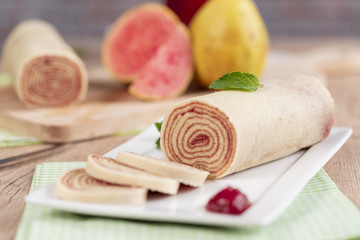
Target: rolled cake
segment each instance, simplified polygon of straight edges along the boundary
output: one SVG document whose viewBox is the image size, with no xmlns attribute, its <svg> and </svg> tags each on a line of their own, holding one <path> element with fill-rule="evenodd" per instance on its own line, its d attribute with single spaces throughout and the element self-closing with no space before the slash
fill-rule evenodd
<svg viewBox="0 0 360 240">
<path fill-rule="evenodd" d="M 84 99 L 86 95 L 88 87 L 87 73 L 83 63 L 68 44 L 64 40 L 52 25 L 42 20 L 29 20 L 21 23 L 14 28 L 7 38 L 3 46 L 2 63 L 3 70 L 9 74 L 13 80 L 16 93 L 18 97 L 23 103 L 29 107 L 57 107 L 70 105 L 78 102 Z"/>
<path fill-rule="evenodd" d="M 102 181 L 96 179 L 87 174 L 83 168 L 79 169 L 74 169 L 66 172 L 57 179 L 55 190 L 55 194 L 60 198 L 68 200 L 77 201 L 93 202 L 106 203 L 113 203 L 137 205 L 144 203 L 146 201 L 147 193 L 147 189 L 137 187 L 112 184 Z"/>
<path fill-rule="evenodd" d="M 263 87 L 254 92 L 236 91 L 221 91 L 206 95 L 185 100 L 176 106 L 165 116 L 161 130 L 161 148 L 167 159 L 171 161 L 186 164 L 210 172 L 209 178 L 215 179 L 286 156 L 302 148 L 308 147 L 320 141 L 328 136 L 334 120 L 334 105 L 330 93 L 319 80 L 305 75 L 293 75 L 278 79 L 267 80 Z"/>
<path fill-rule="evenodd" d="M 203 185 L 206 179 L 210 172 L 200 170 L 186 165 L 146 156 L 130 152 L 120 151 L 117 156 L 115 160 L 123 164 L 130 166 L 152 173 L 165 177 L 171 178 L 176 180 L 184 184 L 196 187 Z"/>
<path fill-rule="evenodd" d="M 143 187 L 150 190 L 159 192 L 167 194 L 176 194 L 178 190 L 179 186 L 179 182 L 173 179 L 168 178 L 157 175 L 138 169 L 122 164 L 112 159 L 93 154 L 90 154 L 87 161 L 86 172 L 91 176 L 97 179 L 112 183 L 119 184 L 131 185 L 136 186 Z"/>
</svg>

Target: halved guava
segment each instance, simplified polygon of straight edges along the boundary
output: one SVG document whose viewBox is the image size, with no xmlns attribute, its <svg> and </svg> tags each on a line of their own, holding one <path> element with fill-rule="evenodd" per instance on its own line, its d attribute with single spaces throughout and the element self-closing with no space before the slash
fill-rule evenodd
<svg viewBox="0 0 360 240">
<path fill-rule="evenodd" d="M 117 81 L 128 83 L 132 83 L 129 90 L 131 94 L 141 99 L 148 100 L 163 99 L 179 95 L 185 91 L 191 80 L 193 72 L 193 67 L 190 36 L 188 30 L 185 26 L 170 9 L 163 5 L 155 3 L 148 3 L 130 10 L 120 17 L 114 24 L 105 39 L 102 50 L 103 63 Z"/>
</svg>

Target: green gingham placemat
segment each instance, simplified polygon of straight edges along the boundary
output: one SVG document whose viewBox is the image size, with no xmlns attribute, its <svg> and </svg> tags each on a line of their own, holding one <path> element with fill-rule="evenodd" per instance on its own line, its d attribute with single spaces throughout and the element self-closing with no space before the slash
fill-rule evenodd
<svg viewBox="0 0 360 240">
<path fill-rule="evenodd" d="M 296 199 L 280 217 L 270 225 L 266 227 L 250 229 L 238 228 L 240 229 L 197 226 L 177 224 L 148 222 L 86 216 L 64 212 L 32 204 L 26 204 L 22 220 L 18 229 L 16 240 L 117 240 L 123 239 L 128 240 L 187 240 L 191 239 L 222 240 L 243 240 L 307 240 L 360 239 L 360 212 L 354 204 L 345 197 L 327 175 L 324 170 L 320 170 L 316 176 L 309 182 Z M 68 169 L 86 166 L 84 162 L 66 162 L 62 163 L 45 163 L 37 166 L 30 191 L 33 191 L 55 181 L 58 175 Z"/>
<path fill-rule="evenodd" d="M 0 148 L 11 147 L 15 147 L 26 146 L 31 145 L 40 144 L 44 143 L 41 140 L 31 137 L 16 134 L 5 129 L 0 128 Z M 126 136 L 135 135 L 144 130 L 141 129 L 136 129 L 132 130 L 126 130 L 109 135 L 111 136 Z"/>
<path fill-rule="evenodd" d="M 0 128 L 0 148 L 3 147 L 14 147 L 32 145 L 39 144 L 43 143 L 41 141 L 37 139 L 32 137 L 24 136 L 16 134 L 4 129 Z"/>
<path fill-rule="evenodd" d="M 0 87 L 6 87 L 11 85 L 11 79 L 9 75 L 5 73 L 0 73 Z"/>
</svg>

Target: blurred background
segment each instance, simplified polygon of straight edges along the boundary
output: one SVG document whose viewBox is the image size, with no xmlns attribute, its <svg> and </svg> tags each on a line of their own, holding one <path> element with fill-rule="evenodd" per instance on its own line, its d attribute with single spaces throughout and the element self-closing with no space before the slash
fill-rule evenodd
<svg viewBox="0 0 360 240">
<path fill-rule="evenodd" d="M 110 24 L 126 10 L 134 6 L 147 1 L 143 0 L 43 0 L 0 0 L 0 46 L 2 46 L 5 37 L 16 24 L 22 20 L 30 18 L 40 18 L 48 21 L 55 25 L 64 37 L 74 36 L 91 37 L 102 37 L 107 26 Z M 360 0 L 303 0 L 299 1 L 289 0 L 255 0 L 256 3 L 264 19 L 271 37 L 294 37 L 303 36 L 307 37 L 336 36 L 360 36 Z M 156 2 L 164 2 L 164 0 L 157 0 Z"/>
</svg>

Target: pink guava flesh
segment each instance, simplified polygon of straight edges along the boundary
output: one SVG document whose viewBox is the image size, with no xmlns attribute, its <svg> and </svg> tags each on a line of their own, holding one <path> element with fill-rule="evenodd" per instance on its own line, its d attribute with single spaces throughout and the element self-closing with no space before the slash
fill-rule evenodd
<svg viewBox="0 0 360 240">
<path fill-rule="evenodd" d="M 136 13 L 127 17 L 115 31 L 110 41 L 108 52 L 110 68 L 118 74 L 118 75 L 128 77 L 128 76 L 133 77 L 137 76 L 139 72 L 157 52 L 160 46 L 162 46 L 169 38 L 176 27 L 176 22 L 163 13 L 159 11 L 140 9 Z"/>
<path fill-rule="evenodd" d="M 144 67 L 140 72 L 136 81 L 131 86 L 133 92 L 137 93 L 133 95 L 140 95 L 144 98 L 149 99 L 160 99 L 175 96 L 186 90 L 192 76 L 193 65 L 192 60 L 190 40 L 182 28 L 176 27 L 167 41 L 160 47 L 155 55 Z"/>
</svg>

